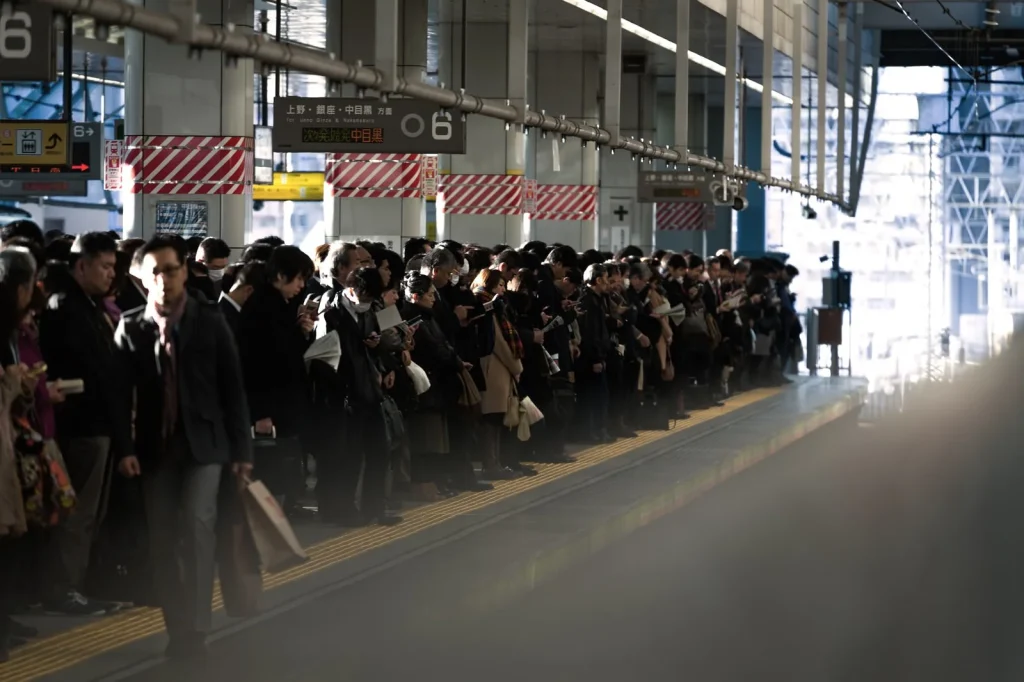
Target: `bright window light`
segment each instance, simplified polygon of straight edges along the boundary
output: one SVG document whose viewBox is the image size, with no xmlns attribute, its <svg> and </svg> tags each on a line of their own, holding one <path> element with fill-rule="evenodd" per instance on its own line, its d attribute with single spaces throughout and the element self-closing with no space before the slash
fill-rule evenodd
<svg viewBox="0 0 1024 682">
<path fill-rule="evenodd" d="M 657 35 L 652 32 L 626 20 L 622 20 L 622 28 L 626 31 L 673 53 L 677 52 L 677 47 L 675 43 Z M 585 0 L 562 0 L 566 3 L 603 20 L 607 20 L 607 10 Z M 687 56 L 689 60 L 722 76 L 726 75 L 726 70 L 724 66 L 692 51 L 688 51 Z M 792 105 L 792 98 L 773 90 L 771 94 L 773 99 L 783 104 Z M 744 77 L 743 83 L 749 88 L 759 93 L 764 93 L 762 84 Z M 852 106 L 852 98 L 848 97 L 848 104 Z"/>
</svg>

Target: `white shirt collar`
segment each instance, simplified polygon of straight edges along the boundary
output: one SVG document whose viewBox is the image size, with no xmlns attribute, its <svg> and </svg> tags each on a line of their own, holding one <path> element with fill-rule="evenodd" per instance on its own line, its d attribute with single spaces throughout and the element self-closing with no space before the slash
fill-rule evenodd
<svg viewBox="0 0 1024 682">
<path fill-rule="evenodd" d="M 236 310 L 236 311 L 241 312 L 242 307 L 232 298 L 226 294 L 227 293 L 222 292 L 220 298 L 221 302 L 225 300 L 229 302 Z"/>
</svg>

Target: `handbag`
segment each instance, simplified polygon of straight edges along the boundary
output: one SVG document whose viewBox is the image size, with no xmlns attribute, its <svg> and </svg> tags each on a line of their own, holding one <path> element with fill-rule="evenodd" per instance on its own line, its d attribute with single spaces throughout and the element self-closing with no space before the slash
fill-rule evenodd
<svg viewBox="0 0 1024 682">
<path fill-rule="evenodd" d="M 458 377 L 461 384 L 461 394 L 458 400 L 458 404 L 463 407 L 474 407 L 478 405 L 482 402 L 482 396 L 473 379 L 469 371 L 463 368 Z"/>
<path fill-rule="evenodd" d="M 716 348 L 721 342 L 723 337 L 716 319 L 709 313 L 705 313 L 705 322 L 711 341 L 712 349 Z"/>
<path fill-rule="evenodd" d="M 409 365 L 405 366 L 405 370 L 412 382 L 414 388 L 417 395 L 421 395 L 427 392 L 431 388 L 431 383 L 427 374 L 419 365 L 411 361 Z"/>
<path fill-rule="evenodd" d="M 297 437 L 278 438 L 275 427 L 270 436 L 253 433 L 254 470 L 263 479 L 269 481 L 279 493 L 279 501 L 283 504 L 291 504 L 298 501 L 306 492 L 305 459 L 301 442 Z"/>
<path fill-rule="evenodd" d="M 709 331 L 707 321 L 703 315 L 687 315 L 683 320 L 680 326 L 681 330 L 684 335 L 696 335 L 709 336 Z"/>
<path fill-rule="evenodd" d="M 514 391 L 508 398 L 506 411 L 503 420 L 503 424 L 507 427 L 511 429 L 519 426 L 521 420 L 520 413 L 520 402 Z"/>
<path fill-rule="evenodd" d="M 263 568 L 270 573 L 279 572 L 300 564 L 308 560 L 308 555 L 300 544 L 288 520 L 276 499 L 261 481 L 247 481 L 243 495 L 243 502 L 247 521 Z"/>
<path fill-rule="evenodd" d="M 544 414 L 536 405 L 528 395 L 521 400 L 521 422 L 524 418 L 531 426 L 544 418 Z"/>
<path fill-rule="evenodd" d="M 390 448 L 396 448 L 404 439 L 405 433 L 403 416 L 398 406 L 394 400 L 390 395 L 385 394 L 381 406 L 385 422 L 388 440 Z"/>
<path fill-rule="evenodd" d="M 76 503 L 76 495 L 56 444 L 52 441 L 45 441 L 33 426 L 28 416 L 12 416 L 14 448 L 27 524 L 39 528 L 50 528 L 59 524 L 70 515 Z"/>
<path fill-rule="evenodd" d="M 245 482 L 228 473 L 223 478 L 221 488 L 220 510 L 218 515 L 216 536 L 218 573 L 225 611 L 229 617 L 237 618 L 251 617 L 259 613 L 259 602 L 263 587 L 259 556 L 245 512 L 243 496 Z"/>
</svg>

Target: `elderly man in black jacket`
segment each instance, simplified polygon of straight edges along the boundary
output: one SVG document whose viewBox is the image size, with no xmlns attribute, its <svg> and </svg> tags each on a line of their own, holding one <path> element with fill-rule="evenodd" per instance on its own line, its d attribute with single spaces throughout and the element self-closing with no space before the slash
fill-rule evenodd
<svg viewBox="0 0 1024 682">
<path fill-rule="evenodd" d="M 130 435 L 131 399 L 114 344 L 113 328 L 98 302 L 109 291 L 114 275 L 117 244 L 107 233 L 87 233 L 76 238 L 71 251 L 70 277 L 65 290 L 51 297 L 40 321 L 40 343 L 50 379 L 81 379 L 85 388 L 81 394 L 69 396 L 56 410 L 57 435 L 78 500 L 74 514 L 54 530 L 49 547 L 53 554 L 45 563 L 47 575 L 44 581 L 50 591 L 43 604 L 47 611 L 69 615 L 98 615 L 114 609 L 114 605 L 87 599 L 78 592 L 85 577 L 96 527 L 102 522 L 109 484 L 107 473 L 111 460 L 133 454 Z"/>
<path fill-rule="evenodd" d="M 142 476 L 156 586 L 170 640 L 168 656 L 189 657 L 205 652 L 205 637 L 211 626 L 218 496 L 226 466 L 237 476 L 246 476 L 251 469 L 252 456 L 249 415 L 235 340 L 216 304 L 199 302 L 186 293 L 186 258 L 178 244 L 157 236 L 144 246 L 142 271 L 148 295 L 147 308 L 122 318 L 115 339 L 131 369 L 137 397 L 135 453 L 120 458 L 119 469 L 124 476 Z"/>
</svg>

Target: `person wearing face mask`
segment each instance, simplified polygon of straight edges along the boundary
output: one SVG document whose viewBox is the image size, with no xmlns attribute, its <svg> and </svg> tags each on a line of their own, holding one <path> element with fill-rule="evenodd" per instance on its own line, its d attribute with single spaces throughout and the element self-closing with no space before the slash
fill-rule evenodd
<svg viewBox="0 0 1024 682">
<path fill-rule="evenodd" d="M 196 252 L 195 261 L 206 266 L 208 276 L 212 284 L 210 301 L 217 301 L 221 290 L 221 283 L 226 267 L 230 264 L 231 248 L 227 243 L 219 238 L 207 237 L 200 243 Z"/>
<path fill-rule="evenodd" d="M 402 519 L 387 513 L 387 479 L 390 465 L 387 428 L 383 412 L 384 392 L 393 388 L 396 372 L 387 370 L 376 351 L 382 339 L 372 309 L 374 301 L 382 297 L 385 291 L 379 270 L 373 266 L 359 268 L 349 273 L 344 284 L 335 279 L 327 292 L 317 334 L 337 333 L 341 346 L 341 358 L 333 388 L 335 409 L 344 410 L 346 429 L 344 451 L 335 453 L 323 462 L 317 487 L 321 515 L 329 522 L 350 527 L 372 524 L 394 525 Z M 361 483 L 361 499 L 355 499 Z"/>
</svg>

